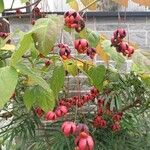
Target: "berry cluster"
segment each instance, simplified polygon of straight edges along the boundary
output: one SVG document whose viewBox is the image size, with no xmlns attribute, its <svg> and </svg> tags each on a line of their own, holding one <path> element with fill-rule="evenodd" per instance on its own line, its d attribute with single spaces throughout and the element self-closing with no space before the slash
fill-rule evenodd
<svg viewBox="0 0 150 150">
<path fill-rule="evenodd" d="M 94 88 L 92 89 L 91 89 L 90 93 L 84 95 L 80 98 L 77 96 L 72 97 L 74 98 L 67 99 L 63 99 L 59 101 L 58 106 L 53 113 L 53 111 L 51 111 L 47 112 L 45 116 L 45 119 L 48 121 L 49 120 L 53 121 L 61 117 L 62 117 L 67 114 L 69 109 L 74 106 L 81 107 L 86 103 L 94 99 L 95 99 L 98 94 L 98 90 Z"/>
<path fill-rule="evenodd" d="M 37 7 L 36 7 L 32 9 L 32 15 L 35 17 L 41 17 L 42 15 L 42 14 L 39 8 Z"/>
<path fill-rule="evenodd" d="M 68 45 L 66 44 L 61 43 L 59 44 L 58 45 L 59 49 L 60 48 L 59 54 L 64 60 L 69 59 L 71 58 L 71 54 L 70 56 L 71 52 L 71 51 Z"/>
<path fill-rule="evenodd" d="M 92 60 L 95 56 L 96 52 L 95 48 L 91 48 L 89 45 L 88 41 L 85 39 L 78 39 L 74 41 L 74 45 L 75 49 L 79 52 L 77 53 L 84 54 L 86 53 Z"/>
<path fill-rule="evenodd" d="M 94 88 L 90 90 L 90 93 L 88 93 L 79 98 L 78 96 L 75 96 L 69 99 L 63 99 L 59 101 L 59 105 L 62 106 L 62 105 L 68 107 L 66 108 L 70 108 L 74 106 L 81 107 L 85 104 L 89 102 L 94 100 L 98 95 L 99 92 L 98 91 L 96 88 Z"/>
<path fill-rule="evenodd" d="M 96 116 L 93 121 L 93 126 L 97 128 L 105 128 L 109 125 L 111 127 L 112 131 L 116 132 L 120 130 L 121 126 L 120 127 L 120 122 L 122 118 L 123 113 L 111 111 L 110 108 L 110 103 L 106 103 L 108 104 L 105 107 L 107 108 L 104 108 L 104 99 L 99 99 L 98 102 L 98 112 Z M 105 119 L 103 118 L 107 118 L 107 122 Z"/>
<path fill-rule="evenodd" d="M 65 106 L 58 106 L 54 112 L 52 111 L 47 112 L 45 118 L 47 121 L 49 120 L 53 121 L 57 119 L 58 118 L 62 117 L 67 114 L 68 110 L 69 109 Z"/>
<path fill-rule="evenodd" d="M 89 129 L 88 129 L 87 125 L 83 124 L 79 124 L 77 125 L 73 122 L 67 121 L 63 123 L 61 128 L 63 133 L 66 137 L 68 137 L 73 134 L 74 135 L 76 136 L 75 141 L 76 148 L 74 149 L 79 150 L 93 150 L 94 148 L 94 142 L 92 138 L 89 133 Z"/>
<path fill-rule="evenodd" d="M 71 11 L 67 11 L 64 15 L 65 23 L 65 25 L 70 28 L 75 28 L 76 31 L 79 32 L 84 29 L 85 25 L 83 18 L 81 17 L 79 13 L 72 10 L 69 10 Z"/>
<path fill-rule="evenodd" d="M 116 49 L 119 53 L 120 52 L 125 56 L 131 57 L 134 52 L 134 49 L 131 45 L 130 47 L 128 43 L 123 41 L 123 40 L 126 36 L 126 31 L 124 29 L 120 28 L 121 29 L 117 29 L 114 33 L 112 38 L 111 39 L 112 46 L 116 47 Z"/>
</svg>

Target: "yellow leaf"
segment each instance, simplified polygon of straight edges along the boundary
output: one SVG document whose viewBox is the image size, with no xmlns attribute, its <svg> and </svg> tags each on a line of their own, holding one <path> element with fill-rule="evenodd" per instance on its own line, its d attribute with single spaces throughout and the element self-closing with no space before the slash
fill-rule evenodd
<svg viewBox="0 0 150 150">
<path fill-rule="evenodd" d="M 78 2 L 75 0 L 73 0 L 69 2 L 68 5 L 73 9 L 77 11 L 79 10 Z"/>
<path fill-rule="evenodd" d="M 150 6 L 150 0 L 132 0 L 132 1 L 141 5 L 148 6 Z"/>
<path fill-rule="evenodd" d="M 101 45 L 101 40 L 103 39 L 100 39 L 100 41 L 96 48 L 96 52 L 102 60 L 106 62 L 107 63 L 108 63 L 109 57 L 104 51 Z"/>
<path fill-rule="evenodd" d="M 128 7 L 128 1 L 130 0 L 111 0 L 125 7 Z"/>
<path fill-rule="evenodd" d="M 96 0 L 81 0 L 82 4 L 86 7 L 90 4 L 92 4 L 91 6 L 87 8 L 90 10 L 96 10 L 97 8 L 97 3 L 96 2 L 94 3 L 93 4 L 91 3 L 95 1 Z"/>
<path fill-rule="evenodd" d="M 14 46 L 16 45 L 9 44 L 5 44 L 5 46 L 0 49 L 3 50 L 14 51 L 16 47 Z"/>
</svg>

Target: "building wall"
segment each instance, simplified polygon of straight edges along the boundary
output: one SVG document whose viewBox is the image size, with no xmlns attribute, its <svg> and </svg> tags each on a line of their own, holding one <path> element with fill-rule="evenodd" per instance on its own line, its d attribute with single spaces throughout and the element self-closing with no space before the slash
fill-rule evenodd
<svg viewBox="0 0 150 150">
<path fill-rule="evenodd" d="M 104 17 L 100 16 L 102 17 L 88 17 L 87 19 L 86 26 L 101 34 L 105 35 L 110 39 L 112 35 L 114 30 L 115 30 L 119 27 L 122 27 L 126 29 L 128 33 L 127 40 L 134 43 L 141 48 L 147 51 L 150 50 L 150 18 L 148 17 L 127 17 L 125 22 L 123 21 L 122 21 L 118 23 L 118 18 L 116 17 Z M 16 30 L 16 29 L 20 29 L 23 31 L 27 31 L 31 28 L 30 19 L 24 18 L 19 19 L 17 18 L 12 18 L 8 21 L 10 21 L 11 29 L 12 32 Z M 81 74 L 80 76 L 82 80 L 81 81 L 81 94 L 82 92 L 84 93 L 85 91 L 90 89 L 90 85 L 88 85 L 88 81 L 86 77 Z M 70 90 L 71 95 L 75 95 L 73 94 L 77 93 L 76 78 L 74 78 L 70 76 L 69 79 L 69 83 L 71 91 Z M 130 62 L 126 62 L 124 66 L 124 70 L 128 71 L 129 70 Z M 97 64 L 101 64 L 103 62 L 99 59 L 98 55 L 95 60 Z M 16 41 L 17 41 L 17 37 L 13 40 Z M 66 81 L 67 84 L 68 80 L 68 78 Z"/>
<path fill-rule="evenodd" d="M 120 21 L 119 22 L 117 17 L 106 17 L 99 16 L 101 17 L 87 17 L 86 26 L 92 29 L 100 34 L 104 34 L 105 35 L 109 38 L 111 38 L 113 31 L 120 27 L 121 27 L 125 28 L 128 33 L 127 40 L 128 40 L 134 43 L 140 47 L 146 50 L 150 49 L 150 17 L 128 17 L 127 16 L 126 21 L 123 21 L 124 18 Z M 12 33 L 18 29 L 19 29 L 23 31 L 28 31 L 32 26 L 30 22 L 31 22 L 29 18 L 9 18 L 9 20 Z"/>
</svg>

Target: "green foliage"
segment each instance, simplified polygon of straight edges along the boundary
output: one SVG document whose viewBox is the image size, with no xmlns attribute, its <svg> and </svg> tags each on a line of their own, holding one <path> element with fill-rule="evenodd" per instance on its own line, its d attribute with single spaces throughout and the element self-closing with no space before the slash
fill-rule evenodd
<svg viewBox="0 0 150 150">
<path fill-rule="evenodd" d="M 58 94 L 63 87 L 64 85 L 65 75 L 65 71 L 63 66 L 56 66 L 56 68 L 54 68 L 53 74 L 51 78 L 50 79 L 49 84 L 50 82 L 50 86 L 53 91 L 54 95 L 56 99 L 58 98 Z"/>
<path fill-rule="evenodd" d="M 60 57 L 59 53 L 52 52 L 59 37 L 62 30 L 68 30 L 64 25 L 62 16 L 51 15 L 49 18 L 38 19 L 32 29 L 28 33 L 18 32 L 21 38 L 17 46 L 15 51 L 9 51 L 6 47 L 5 51 L 0 50 L 0 106 L 6 113 L 1 116 L 7 119 L 7 118 L 11 117 L 9 124 L 5 125 L 0 129 L 0 137 L 7 150 L 13 149 L 20 150 L 43 150 L 47 149 L 56 150 L 71 150 L 75 147 L 74 142 L 75 136 L 73 135 L 67 139 L 60 131 L 60 129 L 62 122 L 70 120 L 74 121 L 77 123 L 85 123 L 89 126 L 90 132 L 94 139 L 95 145 L 95 150 L 118 150 L 122 149 L 133 150 L 137 149 L 142 150 L 150 149 L 150 137 L 149 114 L 148 110 L 150 106 L 150 92 L 149 87 L 150 83 L 149 70 L 150 70 L 148 58 L 138 51 L 133 55 L 133 62 L 134 66 L 131 73 L 124 73 L 120 74 L 118 70 L 121 68 L 125 61 L 125 57 L 117 52 L 115 48 L 111 46 L 110 41 L 100 37 L 98 34 L 91 30 L 86 28 L 79 33 L 72 32 L 75 29 L 68 29 L 71 36 L 75 33 L 77 38 L 84 38 L 88 40 L 91 47 L 97 47 L 97 52 L 106 63 L 109 59 L 105 53 L 109 55 L 111 59 L 115 61 L 117 70 L 114 70 L 107 68 L 103 65 L 96 66 L 91 62 L 83 60 L 79 60 L 77 56 L 70 59 L 64 60 Z M 46 112 L 51 111 L 56 107 L 56 100 L 60 98 L 59 92 L 63 89 L 67 89 L 65 82 L 65 78 L 71 74 L 74 77 L 79 75 L 78 89 L 80 89 L 80 77 L 81 71 L 88 78 L 91 85 L 97 88 L 101 92 L 95 98 L 94 100 L 88 103 L 88 109 L 85 114 L 84 109 L 78 109 L 74 106 L 69 109 L 69 113 L 65 116 L 53 122 L 44 122 L 45 113 L 39 118 L 34 110 L 37 106 L 41 108 Z M 112 132 L 111 126 L 114 121 L 112 120 L 112 116 L 108 116 L 104 113 L 102 117 L 107 120 L 107 127 L 104 129 L 94 127 L 92 121 L 97 113 L 97 102 L 100 98 L 105 99 L 104 107 L 104 111 L 110 109 L 112 113 L 121 112 L 123 113 L 123 118 L 120 123 L 121 125 L 121 131 L 117 133 Z M 78 5 L 77 1 L 67 0 L 67 3 L 72 6 L 72 8 L 78 9 Z M 0 49 L 4 46 L 10 37 L 3 40 L 0 39 Z M 11 101 L 7 102 L 15 91 L 16 95 L 11 98 Z M 69 93 L 63 93 L 63 97 L 66 97 Z M 78 95 L 82 97 L 81 91 L 78 91 Z M 84 5 L 88 5 L 89 2 L 84 1 Z M 95 106 L 95 108 L 91 110 L 91 106 Z M 22 0 L 22 2 L 26 2 L 28 0 Z M 13 142 L 15 146 L 11 146 Z M 69 79 L 67 84 L 69 86 Z M 10 111 L 10 105 L 12 109 Z M 11 59 L 6 59 L 11 57 Z M 9 64 L 12 66 L 7 66 Z"/>
<path fill-rule="evenodd" d="M 51 93 L 52 93 L 52 89 L 51 91 L 50 87 L 46 81 L 40 76 L 35 72 L 25 65 L 20 63 L 19 65 L 18 63 L 15 67 L 19 74 L 20 73 L 24 75 L 27 75 L 35 84 L 39 85 L 45 89 L 47 91 Z"/>
<path fill-rule="evenodd" d="M 89 42 L 91 47 L 96 47 L 98 44 L 100 40 L 100 38 L 99 34 L 98 34 L 90 29 L 86 28 L 80 32 L 79 35 L 80 38 L 87 39 Z"/>
<path fill-rule="evenodd" d="M 30 47 L 33 42 L 33 40 L 31 34 L 32 33 L 27 33 L 23 35 L 17 47 L 17 50 L 13 54 L 11 58 L 11 63 L 12 65 L 16 65 L 22 58 L 22 57 L 25 53 L 28 49 L 29 50 Z"/>
<path fill-rule="evenodd" d="M 0 97 L 0 108 L 2 108 L 6 102 L 10 99 L 15 90 L 15 88 L 17 84 L 18 79 L 18 75 L 15 69 L 11 67 L 7 66 L 8 67 L 4 67 L 0 68 L 0 94 L 1 92 Z"/>
<path fill-rule="evenodd" d="M 87 73 L 92 84 L 93 85 L 100 91 L 101 91 L 103 87 L 103 83 L 105 76 L 106 70 L 104 66 L 102 65 L 95 67 L 91 67 L 88 71 Z"/>
<path fill-rule="evenodd" d="M 3 0 L 0 0 L 0 13 L 3 12 L 4 8 L 4 4 Z"/>
<path fill-rule="evenodd" d="M 136 51 L 133 56 L 132 59 L 133 63 L 132 70 L 140 73 L 149 73 L 150 69 L 150 60 L 139 51 Z"/>
<path fill-rule="evenodd" d="M 51 112 L 54 108 L 55 104 L 55 100 L 53 94 L 53 93 L 48 92 L 41 87 L 39 86 L 35 86 L 27 88 L 24 94 L 24 102 L 27 108 L 29 109 L 34 105 L 32 104 L 37 104 L 39 106 L 46 112 L 50 111 L 51 109 Z"/>
<path fill-rule="evenodd" d="M 60 16 L 53 15 L 48 18 L 42 18 L 37 20 L 36 23 L 33 28 L 33 32 L 32 36 L 34 40 L 35 45 L 38 51 L 44 55 L 47 55 L 51 50 L 52 52 L 55 43 L 57 39 L 62 27 L 63 27 L 63 20 L 61 16 Z"/>
<path fill-rule="evenodd" d="M 71 74 L 72 76 L 76 76 L 78 73 L 77 61 L 71 59 L 67 59 L 69 60 L 66 60 L 62 63 L 64 63 L 64 66 L 67 72 Z"/>
</svg>

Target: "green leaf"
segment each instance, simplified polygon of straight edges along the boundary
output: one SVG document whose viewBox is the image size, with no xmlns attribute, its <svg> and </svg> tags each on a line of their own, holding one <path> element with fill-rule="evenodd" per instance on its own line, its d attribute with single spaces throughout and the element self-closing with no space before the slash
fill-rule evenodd
<svg viewBox="0 0 150 150">
<path fill-rule="evenodd" d="M 30 1 L 29 0 L 21 0 L 21 3 L 25 3 Z"/>
<path fill-rule="evenodd" d="M 35 100 L 35 96 L 34 92 L 35 94 L 33 87 L 28 87 L 30 88 L 27 88 L 25 92 L 23 97 L 24 103 L 28 110 L 30 110 L 34 103 L 35 103 L 36 99 Z"/>
<path fill-rule="evenodd" d="M 150 74 L 144 74 L 140 75 L 141 77 L 141 78 L 146 86 L 150 87 Z"/>
<path fill-rule="evenodd" d="M 125 61 L 125 59 L 121 54 L 117 52 L 115 48 L 111 46 L 111 42 L 108 40 L 104 40 L 102 43 L 103 50 L 111 57 L 111 59 L 115 61 L 116 63 L 116 68 L 119 69 L 121 68 Z"/>
<path fill-rule="evenodd" d="M 106 70 L 104 66 L 102 65 L 98 65 L 100 66 L 90 68 L 88 72 L 88 74 L 93 85 L 99 90 L 101 90 L 103 86 L 103 82 L 105 77 Z"/>
<path fill-rule="evenodd" d="M 0 0 L 0 13 L 3 12 L 4 8 L 4 4 L 3 0 Z"/>
<path fill-rule="evenodd" d="M 79 73 L 78 72 L 77 62 L 73 60 L 69 59 L 67 60 L 65 60 L 64 63 L 65 70 L 73 76 L 75 76 Z"/>
<path fill-rule="evenodd" d="M 64 23 L 63 24 L 63 20 L 62 16 L 59 16 L 53 15 L 49 18 L 42 18 L 36 21 L 36 23 L 33 28 L 33 36 L 32 34 L 35 44 L 35 45 L 38 51 L 44 55 L 46 55 L 51 51 L 52 51 L 53 48 L 60 33 L 61 29 L 62 28 Z"/>
<path fill-rule="evenodd" d="M 11 58 L 11 65 L 15 65 L 21 60 L 23 55 L 24 55 L 27 50 L 29 50 L 30 47 L 33 42 L 33 40 L 31 34 L 32 33 L 26 33 L 28 34 L 24 34 L 21 39 L 17 47 L 17 49 L 13 54 Z"/>
<path fill-rule="evenodd" d="M 65 71 L 63 66 L 58 66 L 54 69 L 53 74 L 50 80 L 50 86 L 53 91 L 55 98 L 59 97 L 58 96 L 59 91 L 63 88 L 65 77 Z"/>
<path fill-rule="evenodd" d="M 138 72 L 149 73 L 150 69 L 150 59 L 148 58 L 144 55 L 143 55 L 141 51 L 135 51 L 135 52 L 132 57 L 133 64 L 132 69 L 134 71 L 138 73 Z"/>
<path fill-rule="evenodd" d="M 18 79 L 18 75 L 15 69 L 11 67 L 7 66 L 7 67 L 0 68 L 0 94 L 1 92 L 0 97 L 0 107 L 1 109 L 4 105 L 10 98 L 14 92 L 15 90 L 15 88 L 17 84 Z"/>
<path fill-rule="evenodd" d="M 90 29 L 86 28 L 80 32 L 79 35 L 80 38 L 83 38 L 89 41 L 91 47 L 96 47 L 98 44 L 100 40 L 100 38 L 99 34 L 98 34 Z"/>
<path fill-rule="evenodd" d="M 24 102 L 27 108 L 30 109 L 34 103 L 38 104 L 45 112 L 48 112 L 50 110 L 52 111 L 54 109 L 55 105 L 55 100 L 53 94 L 54 93 L 48 92 L 41 87 L 39 86 L 32 86 L 34 87 L 29 87 L 25 92 L 23 99 L 24 99 Z"/>
<path fill-rule="evenodd" d="M 15 67 L 18 72 L 24 74 L 22 75 L 26 75 L 30 77 L 30 78 L 34 83 L 39 85 L 49 92 L 53 92 L 52 91 L 49 86 L 47 82 L 40 76 L 25 65 L 20 63 L 21 64 L 17 64 Z"/>
</svg>

